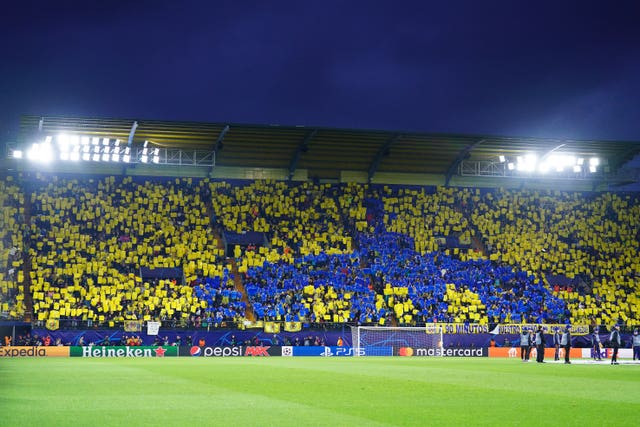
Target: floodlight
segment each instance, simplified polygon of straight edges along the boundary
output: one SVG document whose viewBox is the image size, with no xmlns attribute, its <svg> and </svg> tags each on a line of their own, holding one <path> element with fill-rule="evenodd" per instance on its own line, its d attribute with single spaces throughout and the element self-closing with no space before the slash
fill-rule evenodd
<svg viewBox="0 0 640 427">
<path fill-rule="evenodd" d="M 510 162 L 509 164 L 508 162 L 508 166 L 507 164 L 509 170 L 514 170 L 515 168 L 515 167 L 514 163 Z"/>
<path fill-rule="evenodd" d="M 144 154 L 141 157 L 141 162 L 143 163 L 147 163 L 148 161 L 148 156 Z"/>
<path fill-rule="evenodd" d="M 599 166 L 600 162 L 600 159 L 596 157 L 592 157 L 591 159 L 590 157 L 589 164 L 592 166 Z"/>
<path fill-rule="evenodd" d="M 100 153 L 100 147 L 98 146 L 94 146 L 93 152 L 97 154 L 98 153 Z"/>
<path fill-rule="evenodd" d="M 31 160 L 44 163 L 48 162 L 52 159 L 53 155 L 53 151 L 50 143 L 44 142 L 40 144 L 34 143 L 27 153 L 27 159 Z"/>
<path fill-rule="evenodd" d="M 102 161 L 107 162 L 109 162 L 110 158 L 109 154 L 107 153 L 103 153 L 102 157 Z"/>
<path fill-rule="evenodd" d="M 550 166 L 549 163 L 544 162 L 546 163 L 541 163 L 538 168 L 539 172 L 543 173 L 543 174 L 548 172 L 550 170 Z"/>
<path fill-rule="evenodd" d="M 70 160 L 69 159 L 69 153 L 67 152 L 61 152 L 60 155 L 60 159 L 64 161 Z"/>
<path fill-rule="evenodd" d="M 114 154 L 112 154 L 112 156 L 111 160 L 114 162 L 119 162 L 119 154 L 118 154 L 114 152 Z"/>
<path fill-rule="evenodd" d="M 119 147 L 121 141 L 118 139 L 116 139 L 115 144 L 116 147 Z"/>
<path fill-rule="evenodd" d="M 589 170 L 591 173 L 595 173 L 597 170 L 597 166 L 595 165 L 591 165 L 589 166 Z"/>
<path fill-rule="evenodd" d="M 71 142 L 69 135 L 65 134 L 59 134 L 57 137 L 57 139 L 59 144 L 67 144 Z"/>
<path fill-rule="evenodd" d="M 89 153 L 90 151 L 90 147 L 88 145 L 84 145 L 82 149 L 83 153 Z"/>
<path fill-rule="evenodd" d="M 82 145 L 86 145 L 89 143 L 88 139 L 83 139 L 81 140 L 77 135 L 73 135 L 69 137 L 70 144 L 77 145 L 81 143 Z"/>
<path fill-rule="evenodd" d="M 65 152 L 69 151 L 69 148 L 68 141 L 65 141 L 67 140 L 61 141 L 59 140 L 58 144 L 60 152 Z"/>
<path fill-rule="evenodd" d="M 23 157 L 23 152 L 20 150 L 13 150 L 13 158 L 20 159 L 24 158 Z"/>
<path fill-rule="evenodd" d="M 157 156 L 159 155 L 159 150 L 160 152 L 159 148 L 155 148 L 154 151 L 154 155 Z"/>
<path fill-rule="evenodd" d="M 580 173 L 582 171 L 582 167 L 581 166 L 576 164 L 576 165 L 573 166 L 573 172 L 578 173 Z"/>
<path fill-rule="evenodd" d="M 103 145 L 108 146 L 110 142 L 109 138 L 103 138 Z"/>
<path fill-rule="evenodd" d="M 73 161 L 78 161 L 80 158 L 80 153 L 75 151 L 70 154 L 70 160 Z"/>
<path fill-rule="evenodd" d="M 518 164 L 523 163 L 524 159 L 523 156 L 517 156 L 517 162 Z"/>
<path fill-rule="evenodd" d="M 90 159 L 90 154 L 88 152 L 84 152 L 82 156 L 82 160 L 87 161 L 91 160 Z"/>
<path fill-rule="evenodd" d="M 584 161 L 585 159 L 581 157 L 577 159 L 577 165 L 578 165 L 582 166 L 584 163 Z"/>
<path fill-rule="evenodd" d="M 125 154 L 128 154 L 126 155 L 130 154 L 130 147 L 126 147 L 125 150 Z"/>
<path fill-rule="evenodd" d="M 31 160 L 35 160 L 37 157 L 37 153 L 39 148 L 39 144 L 35 143 L 34 143 L 27 152 L 27 159 Z"/>
<path fill-rule="evenodd" d="M 50 144 L 52 141 L 52 136 L 48 135 L 45 138 L 45 143 Z"/>
<path fill-rule="evenodd" d="M 91 138 L 91 144 L 94 145 L 98 145 L 99 143 L 99 138 L 95 137 Z M 89 140 L 89 137 L 84 137 L 83 138 L 82 136 L 83 142 L 85 138 L 88 140 Z"/>
<path fill-rule="evenodd" d="M 142 151 L 142 155 L 147 155 L 148 153 L 148 149 L 146 148 L 145 147 Z"/>
<path fill-rule="evenodd" d="M 100 154 L 96 153 L 94 153 L 92 159 L 94 161 L 100 161 Z"/>
<path fill-rule="evenodd" d="M 130 156 L 129 154 L 125 154 L 123 157 L 123 162 L 128 163 L 130 162 Z"/>
<path fill-rule="evenodd" d="M 146 148 L 148 144 L 148 141 L 146 140 L 145 139 L 143 147 L 145 147 Z"/>
<path fill-rule="evenodd" d="M 527 154 L 524 158 L 524 170 L 529 172 L 533 172 L 536 168 L 537 160 L 537 155 L 534 153 L 530 153 L 532 154 Z"/>
<path fill-rule="evenodd" d="M 157 164 L 159 163 L 159 159 L 160 159 L 158 155 L 154 156 L 153 157 L 153 163 Z"/>
<path fill-rule="evenodd" d="M 504 163 L 506 160 L 505 156 L 504 155 L 500 155 L 499 158 L 500 163 Z"/>
</svg>

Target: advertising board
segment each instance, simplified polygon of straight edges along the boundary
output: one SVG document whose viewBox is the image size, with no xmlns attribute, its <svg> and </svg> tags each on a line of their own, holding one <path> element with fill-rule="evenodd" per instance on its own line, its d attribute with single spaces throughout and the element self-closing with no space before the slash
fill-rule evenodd
<svg viewBox="0 0 640 427">
<path fill-rule="evenodd" d="M 189 347 L 179 347 L 179 355 L 189 357 L 261 357 L 282 356 L 281 347 L 277 346 L 205 346 L 203 347 L 195 346 Z"/>
<path fill-rule="evenodd" d="M 488 357 L 488 349 L 485 347 L 470 347 L 448 348 L 429 348 L 407 347 L 394 347 L 394 355 L 405 357 L 425 357 L 423 356 L 432 357 Z"/>
<path fill-rule="evenodd" d="M 70 357 L 70 347 L 56 346 L 9 346 L 7 347 L 0 347 L 0 358 L 7 357 L 5 358 L 26 357 Z"/>
<path fill-rule="evenodd" d="M 520 359 L 520 347 L 490 347 L 488 350 L 488 357 L 511 358 L 515 358 Z M 570 358 L 582 358 L 583 356 L 582 348 L 571 348 L 570 353 Z M 545 358 L 549 359 L 553 359 L 555 354 L 555 348 L 545 348 Z M 535 360 L 537 355 L 537 348 L 532 348 L 530 355 L 530 359 Z M 559 357 L 564 360 L 564 349 L 561 348 L 559 352 Z"/>
<path fill-rule="evenodd" d="M 172 346 L 141 346 L 137 347 L 127 346 L 72 346 L 70 349 L 70 357 L 91 357 L 95 358 L 120 357 L 174 357 L 178 356 L 178 347 Z"/>
</svg>

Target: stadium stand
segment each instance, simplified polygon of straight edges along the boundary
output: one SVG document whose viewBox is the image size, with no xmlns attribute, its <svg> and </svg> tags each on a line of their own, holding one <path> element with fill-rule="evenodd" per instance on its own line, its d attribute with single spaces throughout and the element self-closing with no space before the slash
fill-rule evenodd
<svg viewBox="0 0 640 427">
<path fill-rule="evenodd" d="M 163 183 L 147 181 L 136 184 L 130 177 L 118 181 L 113 177 L 88 179 L 53 178 L 53 182 L 42 181 L 39 189 L 32 194 L 32 249 L 33 264 L 31 289 L 38 321 L 61 318 L 110 325 L 127 320 L 161 320 L 183 325 L 199 323 L 205 318 L 216 318 L 215 310 L 193 293 L 193 285 L 207 294 L 213 289 L 198 279 L 223 277 L 225 270 L 222 260 L 223 253 L 210 229 L 210 222 L 203 199 L 208 197 L 207 186 L 193 186 L 191 179 L 177 179 Z M 179 268 L 179 277 L 162 277 L 162 273 Z M 142 271 L 157 272 L 154 277 L 143 278 Z"/>
<path fill-rule="evenodd" d="M 9 176 L 0 179 L 0 304 L 0 318 L 9 319 L 22 319 L 25 313 L 24 292 L 23 249 L 24 210 L 22 206 L 23 198 L 19 185 Z"/>
<path fill-rule="evenodd" d="M 555 286 L 555 293 L 566 300 L 572 313 L 571 321 L 586 321 L 590 324 L 611 324 L 618 322 L 630 325 L 639 318 L 635 302 L 638 301 L 638 272 L 640 267 L 638 238 L 640 230 L 640 206 L 636 197 L 630 195 L 610 193 L 573 193 L 553 191 L 499 190 L 495 192 L 489 192 L 474 207 L 471 218 L 483 235 L 490 250 L 492 260 L 518 266 L 536 277 L 564 277 L 569 279 L 569 285 Z"/>
<path fill-rule="evenodd" d="M 216 220 L 224 229 L 240 233 L 250 231 L 264 232 L 271 235 L 270 244 L 271 248 L 277 249 L 279 256 L 286 256 L 290 262 L 294 254 L 302 256 L 311 255 L 347 253 L 351 251 L 351 237 L 345 231 L 336 199 L 339 195 L 339 188 L 328 184 L 317 185 L 312 183 L 292 184 L 267 180 L 251 182 L 247 185 L 235 185 L 225 182 L 210 183 L 214 211 Z M 277 257 L 273 251 L 271 261 L 277 261 Z M 243 271 L 249 265 L 243 265 Z"/>
<path fill-rule="evenodd" d="M 182 178 L 83 177 L 43 175 L 23 187 L 29 218 L 21 217 L 21 187 L 7 179 L 2 184 L 3 227 L 2 232 L 2 311 L 21 318 L 25 309 L 24 288 L 20 286 L 22 267 L 20 222 L 29 223 L 30 288 L 35 320 L 113 326 L 128 320 L 161 320 L 173 326 L 210 327 L 238 324 L 255 315 L 255 320 L 331 324 L 340 323 L 417 325 L 425 322 L 496 323 L 545 322 L 638 323 L 638 293 L 640 204 L 636 198 L 625 194 L 347 184 L 294 183 L 270 180 L 234 181 Z M 225 250 L 225 233 L 265 235 L 259 244 L 231 245 L 231 252 Z"/>
</svg>

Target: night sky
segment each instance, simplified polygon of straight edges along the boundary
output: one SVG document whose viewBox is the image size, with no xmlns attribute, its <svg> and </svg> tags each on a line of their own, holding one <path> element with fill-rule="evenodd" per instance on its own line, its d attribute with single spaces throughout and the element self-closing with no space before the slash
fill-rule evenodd
<svg viewBox="0 0 640 427">
<path fill-rule="evenodd" d="M 640 140 L 640 1 L 525 1 L 513 0 L 354 2 L 347 1 L 195 2 L 175 1 L 34 2 L 4 3 L 0 19 L 0 140 L 14 140 L 22 114 L 54 115 L 292 125 L 586 139 Z"/>
</svg>

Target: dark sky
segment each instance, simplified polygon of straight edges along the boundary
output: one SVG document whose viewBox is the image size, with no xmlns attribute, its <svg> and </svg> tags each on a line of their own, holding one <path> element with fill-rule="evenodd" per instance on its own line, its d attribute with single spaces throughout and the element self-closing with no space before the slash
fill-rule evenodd
<svg viewBox="0 0 640 427">
<path fill-rule="evenodd" d="M 531 1 L 509 0 L 354 2 L 348 1 L 196 2 L 176 1 L 21 2 L 3 6 L 0 19 L 0 138 L 14 139 L 21 114 L 56 115 L 342 127 L 565 138 L 640 140 L 640 1 Z"/>
</svg>

